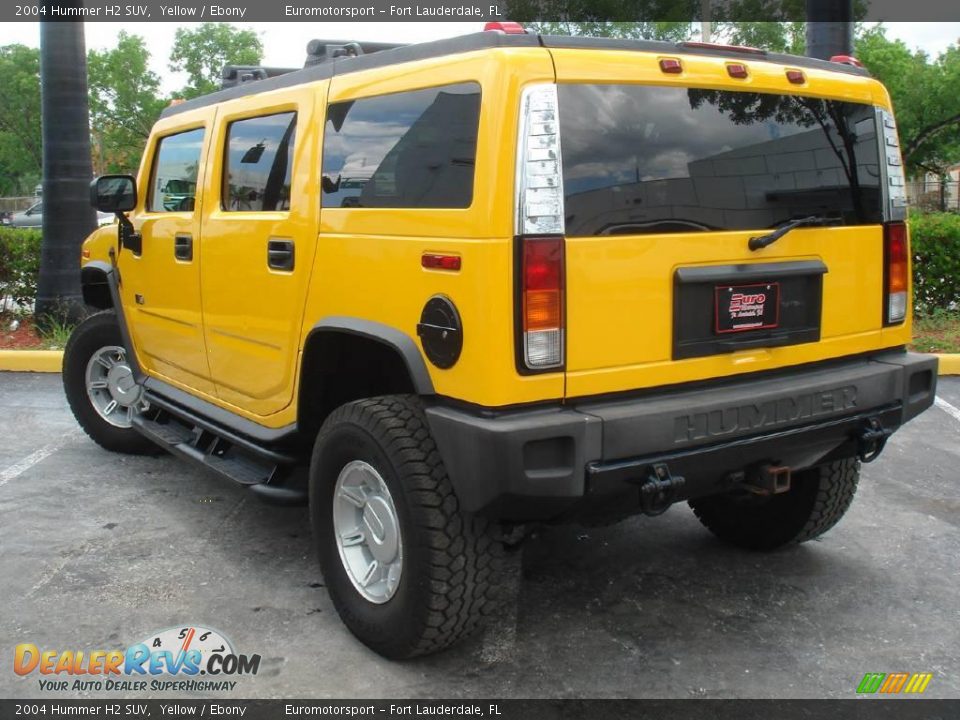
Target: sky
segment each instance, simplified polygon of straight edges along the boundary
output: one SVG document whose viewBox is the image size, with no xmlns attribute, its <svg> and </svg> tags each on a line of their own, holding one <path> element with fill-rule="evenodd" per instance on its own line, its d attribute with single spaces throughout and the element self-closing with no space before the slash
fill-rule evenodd
<svg viewBox="0 0 960 720">
<path fill-rule="evenodd" d="M 482 30 L 482 22 L 402 22 L 308 23 L 239 23 L 233 25 L 257 31 L 264 46 L 264 65 L 278 67 L 301 67 L 306 54 L 305 49 L 309 40 L 316 38 L 346 40 L 412 43 L 465 34 Z M 162 22 L 148 23 L 86 22 L 85 27 L 87 48 L 104 49 L 114 47 L 120 29 L 144 37 L 152 52 L 151 67 L 162 79 L 161 89 L 168 94 L 186 83 L 185 76 L 172 73 L 167 66 L 176 28 L 193 27 L 198 23 L 180 23 Z M 932 56 L 938 55 L 950 45 L 960 41 L 960 22 L 915 23 L 907 22 L 887 22 L 887 36 L 902 40 L 912 49 L 922 49 Z M 5 23 L 0 26 L 0 45 L 19 43 L 39 47 L 39 23 Z"/>
</svg>

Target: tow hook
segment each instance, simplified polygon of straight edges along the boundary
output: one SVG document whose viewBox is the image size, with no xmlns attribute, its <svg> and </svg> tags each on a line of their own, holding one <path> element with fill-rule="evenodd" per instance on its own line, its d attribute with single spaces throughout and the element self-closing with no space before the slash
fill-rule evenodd
<svg viewBox="0 0 960 720">
<path fill-rule="evenodd" d="M 788 492 L 791 487 L 791 468 L 787 466 L 766 464 L 753 471 L 741 486 L 750 492 L 760 495 L 773 495 Z"/>
<path fill-rule="evenodd" d="M 870 417 L 857 438 L 858 456 L 863 463 L 869 463 L 875 460 L 881 453 L 885 446 L 887 439 L 891 436 L 893 431 L 885 428 L 877 417 Z"/>
<path fill-rule="evenodd" d="M 644 479 L 640 481 L 640 503 L 642 512 L 649 516 L 656 516 L 665 512 L 676 500 L 677 492 L 685 483 L 685 479 L 680 476 L 672 476 L 667 465 L 663 462 L 652 465 L 650 474 Z"/>
</svg>

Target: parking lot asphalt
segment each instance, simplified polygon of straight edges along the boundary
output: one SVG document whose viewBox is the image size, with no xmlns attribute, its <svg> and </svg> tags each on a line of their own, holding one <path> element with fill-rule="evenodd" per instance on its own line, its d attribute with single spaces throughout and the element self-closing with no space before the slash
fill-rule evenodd
<svg viewBox="0 0 960 720">
<path fill-rule="evenodd" d="M 242 488 L 171 457 L 127 457 L 103 451 L 81 433 L 65 404 L 58 375 L 0 374 L 0 698 L 191 696 L 195 697 L 470 698 L 490 697 L 851 698 L 865 672 L 931 672 L 926 697 L 960 697 L 960 412 L 960 378 L 940 378 L 941 401 L 894 436 L 880 460 L 864 468 L 859 493 L 843 522 L 817 541 L 765 555 L 720 545 L 684 506 L 675 506 L 660 518 L 638 517 L 608 528 L 556 527 L 542 530 L 525 546 L 517 605 L 484 634 L 440 655 L 400 663 L 383 660 L 356 642 L 340 622 L 324 589 L 311 544 L 306 509 L 267 507 Z M 164 628 L 192 625 L 219 629 L 241 653 L 262 655 L 259 674 L 240 679 L 235 691 L 222 693 L 40 692 L 37 672 L 22 678 L 11 669 L 15 644 L 30 642 L 45 650 L 120 650 Z"/>
</svg>

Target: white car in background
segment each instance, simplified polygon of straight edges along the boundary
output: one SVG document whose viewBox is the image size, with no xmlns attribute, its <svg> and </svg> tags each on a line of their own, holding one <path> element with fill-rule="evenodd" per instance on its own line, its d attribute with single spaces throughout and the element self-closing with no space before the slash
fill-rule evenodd
<svg viewBox="0 0 960 720">
<path fill-rule="evenodd" d="M 42 225 L 42 219 L 43 201 L 39 200 L 27 209 L 13 214 L 9 223 L 12 227 L 19 228 L 40 228 Z M 99 227 L 114 222 L 115 216 L 109 213 L 101 212 L 97 212 L 97 223 Z"/>
</svg>

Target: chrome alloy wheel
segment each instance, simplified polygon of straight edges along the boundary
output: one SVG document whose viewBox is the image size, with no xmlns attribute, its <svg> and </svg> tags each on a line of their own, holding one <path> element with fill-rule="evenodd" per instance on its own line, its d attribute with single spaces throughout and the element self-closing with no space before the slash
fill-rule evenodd
<svg viewBox="0 0 960 720">
<path fill-rule="evenodd" d="M 118 346 L 104 346 L 93 354 L 87 364 L 85 382 L 87 394 L 95 410 L 108 423 L 119 428 L 130 428 L 135 415 L 147 409 L 148 405 L 142 396 L 142 387 L 136 383 L 133 372 L 126 359 L 125 349 Z"/>
<path fill-rule="evenodd" d="M 403 547 L 398 514 L 388 487 L 376 469 L 364 461 L 356 460 L 345 465 L 338 476 L 334 490 L 333 513 L 334 532 L 341 562 L 356 590 L 368 601 L 378 604 L 386 603 L 395 593 L 400 581 L 403 565 Z"/>
</svg>

